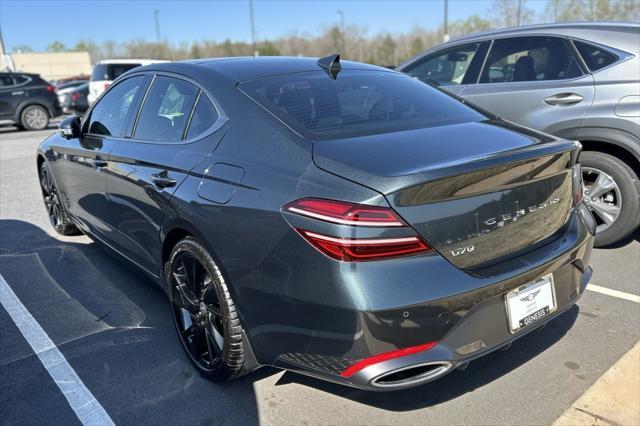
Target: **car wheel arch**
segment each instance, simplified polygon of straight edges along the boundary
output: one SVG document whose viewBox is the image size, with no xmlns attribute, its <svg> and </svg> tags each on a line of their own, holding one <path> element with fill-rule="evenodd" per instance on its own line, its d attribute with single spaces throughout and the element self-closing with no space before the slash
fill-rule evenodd
<svg viewBox="0 0 640 426">
<path fill-rule="evenodd" d="M 587 139 L 589 140 L 580 140 L 584 151 L 592 151 L 605 153 L 613 156 L 626 163 L 640 176 L 640 161 L 636 156 L 626 145 L 609 141 L 595 140 Z"/>
</svg>

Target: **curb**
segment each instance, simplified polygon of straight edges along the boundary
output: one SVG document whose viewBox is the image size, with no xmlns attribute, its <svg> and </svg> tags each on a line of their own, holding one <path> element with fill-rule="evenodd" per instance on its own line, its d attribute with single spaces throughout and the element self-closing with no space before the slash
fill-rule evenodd
<svg viewBox="0 0 640 426">
<path fill-rule="evenodd" d="M 555 426 L 596 426 L 613 425 L 636 426 L 640 425 L 640 341 L 611 367 L 559 418 L 552 424 Z"/>
</svg>

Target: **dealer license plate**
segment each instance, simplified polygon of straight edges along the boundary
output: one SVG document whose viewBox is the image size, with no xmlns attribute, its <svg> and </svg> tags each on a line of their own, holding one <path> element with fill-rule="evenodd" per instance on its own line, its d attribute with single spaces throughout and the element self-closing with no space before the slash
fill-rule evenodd
<svg viewBox="0 0 640 426">
<path fill-rule="evenodd" d="M 530 325 L 540 320 L 556 310 L 556 303 L 553 276 L 551 273 L 539 279 L 524 285 L 508 293 L 505 300 L 508 320 L 511 333 L 515 333 L 521 329 Z"/>
</svg>

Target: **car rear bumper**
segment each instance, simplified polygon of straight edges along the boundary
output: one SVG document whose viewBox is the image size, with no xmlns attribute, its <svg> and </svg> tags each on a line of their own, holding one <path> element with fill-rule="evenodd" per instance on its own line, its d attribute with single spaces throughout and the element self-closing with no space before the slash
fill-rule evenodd
<svg viewBox="0 0 640 426">
<path fill-rule="evenodd" d="M 556 317 L 573 306 L 584 291 L 592 273 L 588 265 L 593 242 L 592 219 L 584 207 L 580 205 L 572 216 L 563 235 L 529 253 L 524 259 L 520 257 L 480 271 L 460 271 L 440 257 L 429 258 L 421 257 L 408 258 L 398 264 L 390 262 L 382 269 L 376 261 L 350 270 L 342 263 L 340 277 L 344 279 L 338 288 L 349 288 L 349 292 L 342 294 L 331 303 L 318 304 L 321 292 L 335 283 L 326 280 L 336 276 L 327 269 L 316 283 L 316 303 L 302 302 L 285 296 L 265 293 L 253 298 L 270 309 L 262 311 L 262 323 L 256 327 L 247 327 L 253 350 L 260 364 L 267 364 L 358 388 L 381 391 L 407 388 L 434 380 L 474 359 L 505 346 Z M 505 294 L 549 274 L 553 275 L 557 310 L 514 333 L 510 332 L 505 305 Z M 373 356 L 416 346 L 430 342 L 438 342 L 430 349 L 371 364 L 345 378 L 345 370 Z M 369 303 L 364 308 L 357 303 L 363 300 Z M 395 281 L 386 274 L 390 268 Z M 389 374 L 404 372 L 389 379 Z M 465 286 L 468 291 L 456 291 Z M 306 285 L 297 281 L 296 286 Z"/>
</svg>

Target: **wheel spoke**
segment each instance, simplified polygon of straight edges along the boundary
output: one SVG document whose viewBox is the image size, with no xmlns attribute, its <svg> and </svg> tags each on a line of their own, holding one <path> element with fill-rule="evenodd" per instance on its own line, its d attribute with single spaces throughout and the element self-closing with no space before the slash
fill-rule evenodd
<svg viewBox="0 0 640 426">
<path fill-rule="evenodd" d="M 620 211 L 620 207 L 598 200 L 590 204 L 592 211 L 596 213 L 607 225 L 611 225 L 616 219 Z"/>
<path fill-rule="evenodd" d="M 222 334 L 218 330 L 215 323 L 216 319 L 211 316 L 207 320 L 207 329 L 214 341 L 214 346 L 217 352 L 221 353 L 224 346 L 224 338 Z"/>
<path fill-rule="evenodd" d="M 210 332 L 208 328 L 205 329 L 205 341 L 206 339 L 208 357 L 211 368 L 214 366 L 218 357 L 218 349 L 215 342 L 212 341 L 213 337 Z"/>
<path fill-rule="evenodd" d="M 593 185 L 589 189 L 589 197 L 599 197 L 616 188 L 617 186 L 614 180 L 610 176 L 605 173 L 601 172 L 596 179 Z"/>
<path fill-rule="evenodd" d="M 174 304 L 187 310 L 192 313 L 196 314 L 199 310 L 198 301 L 187 283 L 187 275 L 184 264 L 181 258 L 177 268 L 172 272 L 173 278 L 175 283 L 174 288 L 177 292 L 174 296 Z"/>
</svg>

